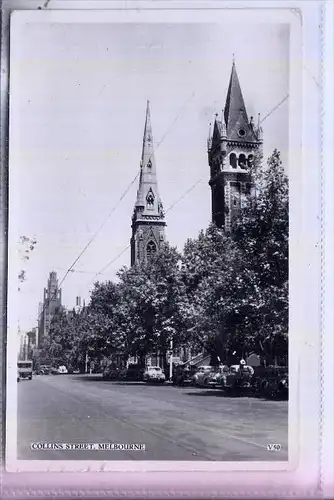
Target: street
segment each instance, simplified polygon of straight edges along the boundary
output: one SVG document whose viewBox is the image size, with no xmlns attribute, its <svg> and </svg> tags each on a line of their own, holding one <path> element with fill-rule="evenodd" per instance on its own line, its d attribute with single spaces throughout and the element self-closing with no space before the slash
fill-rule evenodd
<svg viewBox="0 0 334 500">
<path fill-rule="evenodd" d="M 189 387 L 157 386 L 140 383 L 103 381 L 99 375 L 50 375 L 46 376 L 34 376 L 32 381 L 22 380 L 18 385 L 18 459 L 31 460 L 140 460 L 257 461 L 288 460 L 288 401 L 269 401 L 248 397 L 227 397 L 220 389 L 205 389 Z M 145 444 L 145 450 L 102 451 L 31 450 L 31 443 L 106 443 Z M 281 444 L 281 451 L 267 451 L 267 444 Z"/>
</svg>

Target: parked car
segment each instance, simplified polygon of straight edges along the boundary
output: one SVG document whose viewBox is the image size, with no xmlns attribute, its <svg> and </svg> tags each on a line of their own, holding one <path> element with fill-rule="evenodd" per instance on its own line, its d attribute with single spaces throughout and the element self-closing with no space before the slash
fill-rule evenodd
<svg viewBox="0 0 334 500">
<path fill-rule="evenodd" d="M 111 364 L 111 365 L 105 367 L 102 374 L 102 378 L 105 380 L 118 380 L 120 377 L 120 372 L 121 372 L 120 368 L 116 366 Z"/>
<path fill-rule="evenodd" d="M 288 367 L 280 366 L 271 366 L 257 371 L 255 376 L 254 385 L 255 389 L 258 394 L 267 398 L 276 398 L 274 397 L 288 398 L 289 386 Z"/>
<path fill-rule="evenodd" d="M 254 372 L 253 368 L 247 365 L 239 366 L 241 365 L 232 365 L 229 369 L 224 371 L 221 381 L 221 388 L 227 392 L 232 392 L 240 394 L 244 392 L 248 392 L 253 389 L 253 383 L 252 379 Z"/>
<path fill-rule="evenodd" d="M 207 387 L 219 387 L 221 384 L 223 375 L 228 369 L 228 368 L 225 364 L 224 366 L 212 367 L 212 370 L 208 371 L 204 376 L 202 380 L 203 381 L 203 385 Z"/>
<path fill-rule="evenodd" d="M 183 386 L 185 385 L 189 385 L 192 383 L 192 379 L 194 375 L 197 371 L 197 367 L 193 365 L 179 365 L 175 367 L 173 374 L 173 384 L 175 385 L 179 385 Z"/>
<path fill-rule="evenodd" d="M 50 372 L 50 367 L 47 365 L 41 365 L 37 371 L 38 374 L 43 375 L 48 375 Z"/>
<path fill-rule="evenodd" d="M 58 373 L 61 374 L 68 374 L 68 371 L 66 366 L 62 365 L 58 367 Z"/>
<path fill-rule="evenodd" d="M 150 366 L 148 367 L 147 367 L 143 375 L 143 378 L 144 382 L 164 383 L 166 379 L 166 377 L 161 367 L 155 366 Z"/>
<path fill-rule="evenodd" d="M 200 366 L 197 370 L 197 372 L 193 375 L 192 380 L 192 384 L 195 385 L 200 386 L 204 386 L 204 381 L 206 376 L 212 371 L 212 367 L 210 366 Z"/>
<path fill-rule="evenodd" d="M 51 367 L 49 371 L 50 374 L 53 375 L 58 375 L 59 373 L 58 369 L 54 367 Z"/>
<path fill-rule="evenodd" d="M 145 369 L 141 365 L 137 364 L 130 364 L 127 369 L 121 370 L 120 372 L 120 376 L 121 380 L 132 381 L 141 381 L 143 380 L 143 376 Z"/>
<path fill-rule="evenodd" d="M 30 360 L 27 360 L 23 361 L 17 361 L 17 380 L 19 383 L 20 379 L 25 379 L 32 380 L 33 372 L 32 368 L 33 362 Z"/>
</svg>

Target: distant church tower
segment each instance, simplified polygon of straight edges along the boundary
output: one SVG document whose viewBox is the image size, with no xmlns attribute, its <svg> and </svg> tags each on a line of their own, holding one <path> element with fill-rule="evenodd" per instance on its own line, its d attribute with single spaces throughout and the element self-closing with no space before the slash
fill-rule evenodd
<svg viewBox="0 0 334 500">
<path fill-rule="evenodd" d="M 254 153 L 262 151 L 262 131 L 259 118 L 257 128 L 254 124 L 253 117 L 248 118 L 234 60 L 232 69 L 225 106 L 221 118 L 216 114 L 212 135 L 210 130 L 208 142 L 208 158 L 210 169 L 210 184 L 212 192 L 212 222 L 218 226 L 229 230 L 234 216 L 238 213 L 244 196 L 251 192 L 252 182 L 249 170 L 254 159 Z"/>
<path fill-rule="evenodd" d="M 163 206 L 158 191 L 152 132 L 150 114 L 149 101 L 147 102 L 146 116 L 140 170 L 139 185 L 137 193 L 137 197 L 132 218 L 131 259 L 131 267 L 135 264 L 146 262 L 149 257 L 160 249 L 165 240 L 165 234 L 164 229 L 166 225 L 164 218 Z"/>
</svg>

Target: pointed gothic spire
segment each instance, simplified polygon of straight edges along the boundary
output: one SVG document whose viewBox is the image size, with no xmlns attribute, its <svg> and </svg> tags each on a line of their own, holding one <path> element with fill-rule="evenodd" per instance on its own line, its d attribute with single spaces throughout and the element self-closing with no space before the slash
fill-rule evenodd
<svg viewBox="0 0 334 500">
<path fill-rule="evenodd" d="M 258 121 L 256 133 L 257 133 L 257 137 L 259 141 L 262 141 L 263 137 L 263 130 L 261 126 L 261 120 L 260 113 L 258 113 Z"/>
<path fill-rule="evenodd" d="M 224 112 L 225 121 L 228 132 L 235 126 L 239 119 L 242 114 L 243 118 L 248 122 L 247 114 L 241 89 L 236 69 L 234 57 L 233 55 L 233 61 L 232 68 L 228 90 Z"/>
<path fill-rule="evenodd" d="M 208 152 L 211 148 L 212 142 L 212 124 L 210 121 L 209 126 L 209 130 L 208 135 L 207 144 Z"/>
<path fill-rule="evenodd" d="M 222 137 L 227 137 L 227 132 L 224 116 L 224 108 L 222 109 L 221 122 L 221 126 L 222 130 L 221 131 Z"/>
<path fill-rule="evenodd" d="M 147 212 L 151 216 L 163 216 L 161 201 L 159 197 L 158 190 L 156 172 L 156 168 L 154 152 L 152 128 L 151 122 L 149 101 L 147 101 L 146 114 L 143 140 L 141 162 L 140 169 L 139 186 L 137 192 L 137 198 L 135 206 L 138 208 L 142 207 L 144 216 Z"/>
<path fill-rule="evenodd" d="M 151 122 L 149 101 L 147 100 L 146 116 L 143 140 L 142 155 L 142 165 L 143 167 L 147 166 L 151 161 L 152 167 L 155 166 L 154 154 L 153 145 L 153 139 Z"/>
</svg>

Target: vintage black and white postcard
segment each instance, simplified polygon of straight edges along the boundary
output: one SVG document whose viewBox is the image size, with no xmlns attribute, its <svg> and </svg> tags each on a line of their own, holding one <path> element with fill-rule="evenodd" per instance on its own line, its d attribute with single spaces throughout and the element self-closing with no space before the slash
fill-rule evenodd
<svg viewBox="0 0 334 500">
<path fill-rule="evenodd" d="M 7 396 L 6 467 L 12 471 L 142 471 L 268 471 L 267 489 L 280 486 L 278 471 L 290 476 L 300 463 L 300 366 L 310 362 L 315 352 L 299 350 L 311 337 L 318 318 L 306 312 L 318 292 L 314 286 L 305 299 L 303 267 L 312 259 L 304 239 L 316 242 L 317 221 L 318 191 L 312 191 L 306 179 L 302 142 L 309 139 L 303 130 L 302 101 L 303 73 L 310 72 L 306 85 L 313 85 L 317 67 L 311 60 L 303 64 L 301 13 L 292 9 L 165 8 L 97 10 L 60 10 L 49 8 L 12 12 L 10 51 Z M 308 143 L 308 163 L 316 165 L 317 144 Z M 308 102 L 318 124 L 317 98 Z M 309 423 L 317 418 L 317 405 L 308 410 Z"/>
</svg>

